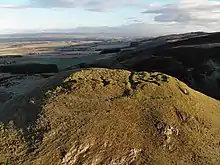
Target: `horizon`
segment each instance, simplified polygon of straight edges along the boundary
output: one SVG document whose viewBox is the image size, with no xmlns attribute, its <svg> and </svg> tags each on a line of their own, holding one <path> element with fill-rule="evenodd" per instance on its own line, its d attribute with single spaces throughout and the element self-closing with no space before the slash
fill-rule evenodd
<svg viewBox="0 0 220 165">
<path fill-rule="evenodd" d="M 199 31 L 210 32 L 218 31 L 220 24 L 220 2 L 216 0 L 163 0 L 150 0 L 146 2 L 145 0 L 123 0 L 119 2 L 114 0 L 108 2 L 99 0 L 53 0 L 2 0 L 0 3 L 0 34 L 25 33 L 34 33 L 52 31 L 68 31 L 68 30 L 78 33 L 95 33 L 99 32 L 108 33 L 122 33 L 134 35 L 153 36 L 163 35 L 175 33 L 183 33 Z"/>
</svg>

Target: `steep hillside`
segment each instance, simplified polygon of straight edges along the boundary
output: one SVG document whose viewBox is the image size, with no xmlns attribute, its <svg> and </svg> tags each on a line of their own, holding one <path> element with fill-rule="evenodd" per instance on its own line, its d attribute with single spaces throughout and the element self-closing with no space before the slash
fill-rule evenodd
<svg viewBox="0 0 220 165">
<path fill-rule="evenodd" d="M 189 165 L 193 165 L 197 164 L 202 165 L 215 165 L 220 164 L 220 102 L 191 89 L 187 85 L 172 77 L 158 72 L 153 73 L 143 72 L 131 72 L 123 70 L 93 69 L 89 70 L 84 70 L 71 74 L 56 90 L 48 92 L 41 114 L 35 124 L 35 134 L 32 135 L 32 139 L 24 139 L 22 129 L 18 132 L 12 123 L 0 130 L 0 147 L 3 152 L 0 153 L 0 161 L 5 162 L 8 158 L 9 164 L 40 164 L 44 165 L 57 164 L 65 165 L 86 164 L 98 164 L 102 165 L 106 164 L 132 164 L 167 165 L 172 164 Z"/>
<path fill-rule="evenodd" d="M 135 71 L 162 72 L 177 78 L 182 81 L 188 85 L 192 88 L 216 99 L 220 99 L 220 93 L 218 92 L 220 89 L 220 60 L 219 56 L 220 50 L 220 33 L 185 33 L 187 34 L 172 35 L 164 36 L 146 40 L 140 41 L 130 45 L 134 48 L 130 51 L 121 51 L 118 55 L 113 57 L 112 59 L 102 60 L 93 64 L 92 67 L 96 67 L 117 68 Z"/>
</svg>

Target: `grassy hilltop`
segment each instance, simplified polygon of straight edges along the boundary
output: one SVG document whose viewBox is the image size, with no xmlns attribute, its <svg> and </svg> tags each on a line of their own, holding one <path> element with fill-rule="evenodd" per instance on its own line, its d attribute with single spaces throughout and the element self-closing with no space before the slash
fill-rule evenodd
<svg viewBox="0 0 220 165">
<path fill-rule="evenodd" d="M 16 121 L 1 127 L 0 136 L 0 162 L 4 163 L 8 159 L 10 164 L 62 164 L 66 165 L 85 164 L 139 164 L 166 165 L 171 164 L 192 165 L 196 164 L 203 165 L 211 164 L 215 165 L 220 164 L 220 102 L 202 94 L 190 88 L 185 84 L 174 78 L 158 72 L 153 73 L 145 72 L 132 72 L 124 70 L 92 69 L 79 71 L 74 73 L 64 80 L 63 84 L 51 91 L 47 92 L 41 113 L 32 128 L 32 133 L 29 138 L 25 138 L 24 130 L 16 128 Z"/>
</svg>

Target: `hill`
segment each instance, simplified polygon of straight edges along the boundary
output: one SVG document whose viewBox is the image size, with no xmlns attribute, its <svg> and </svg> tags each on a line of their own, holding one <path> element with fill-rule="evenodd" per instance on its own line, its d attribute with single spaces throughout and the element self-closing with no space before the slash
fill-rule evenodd
<svg viewBox="0 0 220 165">
<path fill-rule="evenodd" d="M 47 92 L 42 111 L 34 125 L 31 126 L 30 136 L 25 135 L 23 130 L 16 127 L 16 120 L 9 123 L 6 127 L 2 125 L 0 133 L 0 149 L 1 147 L 0 160 L 3 164 L 8 158 L 10 164 L 62 164 L 66 165 L 83 164 L 130 164 L 169 165 L 173 164 L 194 165 L 194 164 L 205 165 L 210 164 L 215 165 L 220 164 L 220 102 L 196 91 L 190 88 L 185 84 L 174 78 L 158 72 L 132 72 L 124 70 L 94 69 L 77 71 L 65 79 L 63 83 L 54 90 Z"/>
<path fill-rule="evenodd" d="M 220 57 L 219 59 L 220 45 L 219 43 L 220 39 L 220 33 L 190 33 L 174 35 L 163 36 L 155 38 L 134 42 L 131 46 L 134 50 L 126 51 L 122 51 L 118 54 L 110 59 L 98 61 L 91 66 L 94 67 L 104 67 L 113 69 L 117 68 L 136 71 L 161 72 L 172 76 L 177 78 L 181 81 L 185 83 L 192 88 L 205 94 L 216 99 L 220 99 L 220 95 L 218 91 L 220 90 Z"/>
</svg>

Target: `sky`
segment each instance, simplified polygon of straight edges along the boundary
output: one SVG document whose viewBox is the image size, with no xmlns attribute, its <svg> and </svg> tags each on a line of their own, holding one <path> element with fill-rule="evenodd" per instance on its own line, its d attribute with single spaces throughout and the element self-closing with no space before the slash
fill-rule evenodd
<svg viewBox="0 0 220 165">
<path fill-rule="evenodd" d="M 126 31 L 129 32 L 145 34 L 152 34 L 159 35 L 169 33 L 179 33 L 193 31 L 218 31 L 220 24 L 220 1 L 214 0 L 107 0 L 109 1 L 103 0 L 0 0 L 0 33 L 15 32 L 22 32 L 34 30 L 37 31 L 42 31 L 50 29 L 71 29 L 97 31 L 101 28 L 105 31 L 110 31 L 110 30 L 122 32 Z"/>
</svg>

